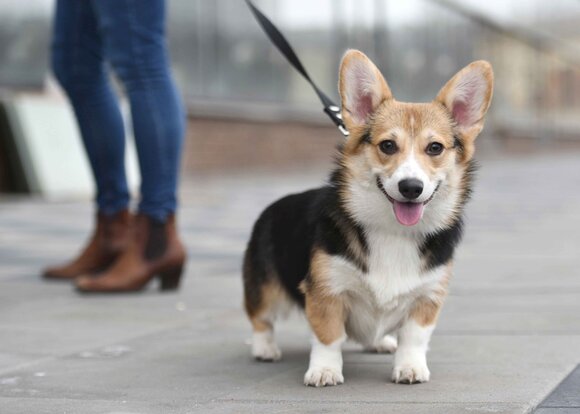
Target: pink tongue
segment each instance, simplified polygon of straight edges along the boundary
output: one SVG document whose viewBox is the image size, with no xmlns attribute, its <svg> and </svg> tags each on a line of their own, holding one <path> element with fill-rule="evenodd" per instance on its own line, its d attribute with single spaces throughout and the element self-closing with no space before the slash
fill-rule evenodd
<svg viewBox="0 0 580 414">
<path fill-rule="evenodd" d="M 418 223 L 422 216 L 424 204 L 422 203 L 403 203 L 398 201 L 394 201 L 393 206 L 395 215 L 400 224 L 407 226 L 412 226 Z"/>
</svg>

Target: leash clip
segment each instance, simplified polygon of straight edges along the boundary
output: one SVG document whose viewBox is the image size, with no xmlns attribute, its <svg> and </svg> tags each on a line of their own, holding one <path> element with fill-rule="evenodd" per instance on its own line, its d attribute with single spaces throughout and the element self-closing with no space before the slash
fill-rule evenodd
<svg viewBox="0 0 580 414">
<path fill-rule="evenodd" d="M 324 112 L 329 116 L 343 136 L 348 137 L 349 133 L 344 124 L 340 110 L 339 106 L 334 105 L 324 106 Z"/>
</svg>

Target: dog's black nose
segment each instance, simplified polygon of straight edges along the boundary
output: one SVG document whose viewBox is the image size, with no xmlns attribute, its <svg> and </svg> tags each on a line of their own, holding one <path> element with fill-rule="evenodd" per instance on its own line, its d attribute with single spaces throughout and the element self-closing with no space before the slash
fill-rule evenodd
<svg viewBox="0 0 580 414">
<path fill-rule="evenodd" d="M 416 179 L 405 179 L 398 182 L 398 187 L 400 192 L 405 198 L 409 200 L 413 200 L 420 196 L 423 190 L 423 184 L 420 180 Z"/>
</svg>

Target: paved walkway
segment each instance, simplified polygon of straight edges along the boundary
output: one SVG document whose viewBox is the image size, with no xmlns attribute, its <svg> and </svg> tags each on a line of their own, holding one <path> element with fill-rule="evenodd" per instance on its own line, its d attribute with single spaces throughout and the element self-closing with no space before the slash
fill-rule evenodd
<svg viewBox="0 0 580 414">
<path fill-rule="evenodd" d="M 191 257 L 183 290 L 176 294 L 158 294 L 153 288 L 139 295 L 87 297 L 76 295 L 68 284 L 43 282 L 39 278 L 39 267 L 75 250 L 89 229 L 90 206 L 86 202 L 50 203 L 27 199 L 0 202 L 0 413 L 395 413 L 526 413 L 540 403 L 580 363 L 580 154 L 485 162 L 469 212 L 467 236 L 457 256 L 456 276 L 429 354 L 432 382 L 416 386 L 396 385 L 389 382 L 393 356 L 365 354 L 355 345 L 348 345 L 345 354 L 345 385 L 320 390 L 302 386 L 302 377 L 307 365 L 309 334 L 299 315 L 280 325 L 278 339 L 285 356 L 279 364 L 255 363 L 249 356 L 250 329 L 241 308 L 240 259 L 252 222 L 261 209 L 277 196 L 319 184 L 325 173 L 307 172 L 274 176 L 265 174 L 189 180 L 184 187 L 181 225 Z M 571 399 L 567 411 L 545 411 L 541 413 L 577 412 Z"/>
</svg>

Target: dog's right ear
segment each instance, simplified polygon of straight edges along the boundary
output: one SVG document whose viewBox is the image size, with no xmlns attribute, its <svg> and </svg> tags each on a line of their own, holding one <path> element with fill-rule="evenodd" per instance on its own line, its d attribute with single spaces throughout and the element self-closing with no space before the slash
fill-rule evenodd
<svg viewBox="0 0 580 414">
<path fill-rule="evenodd" d="M 366 126 L 371 116 L 382 102 L 392 98 L 392 94 L 384 78 L 377 68 L 366 55 L 357 50 L 348 50 L 344 56 L 341 63 L 339 78 L 339 91 L 341 96 L 342 110 L 342 115 L 346 126 L 349 131 Z"/>
</svg>

